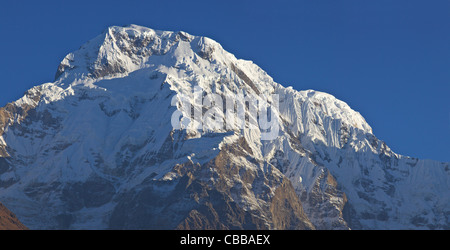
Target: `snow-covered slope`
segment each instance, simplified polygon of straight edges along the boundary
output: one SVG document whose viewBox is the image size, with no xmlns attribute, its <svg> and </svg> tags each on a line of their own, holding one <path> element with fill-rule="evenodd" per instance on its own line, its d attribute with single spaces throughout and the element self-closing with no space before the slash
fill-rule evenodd
<svg viewBox="0 0 450 250">
<path fill-rule="evenodd" d="M 373 135 L 371 128 L 360 114 L 341 101 L 328 94 L 311 90 L 301 91 L 283 87 L 252 62 L 238 59 L 223 49 L 220 44 L 208 38 L 189 35 L 184 32 L 159 31 L 135 25 L 125 27 L 112 27 L 65 57 L 58 68 L 55 81 L 32 88 L 19 100 L 0 109 L 0 200 L 15 211 L 21 221 L 30 228 L 53 229 L 153 228 L 170 229 L 178 228 L 247 229 L 398 229 L 449 229 L 450 197 L 449 164 L 397 155 Z M 217 94 L 225 98 L 240 92 L 253 96 L 259 102 L 273 103 L 272 94 L 279 95 L 279 107 L 274 117 L 280 125 L 278 136 L 272 140 L 263 140 L 259 129 L 240 130 L 223 128 L 204 130 L 172 129 L 172 113 L 178 110 L 186 117 L 191 117 L 189 110 L 182 107 L 181 100 L 190 100 L 195 87 L 201 87 L 205 94 Z M 203 110 L 199 105 L 193 105 L 192 110 Z M 248 112 L 248 120 L 258 119 Z"/>
</svg>

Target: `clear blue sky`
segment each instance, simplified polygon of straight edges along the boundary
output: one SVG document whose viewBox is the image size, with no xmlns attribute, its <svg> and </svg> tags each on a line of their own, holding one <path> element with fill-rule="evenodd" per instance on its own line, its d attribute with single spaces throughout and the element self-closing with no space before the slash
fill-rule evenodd
<svg viewBox="0 0 450 250">
<path fill-rule="evenodd" d="M 30 87 L 53 80 L 57 67 L 64 56 L 101 32 L 108 26 L 136 24 L 162 30 L 182 30 L 195 35 L 207 36 L 221 43 L 225 49 L 240 58 L 252 60 L 264 69 L 278 82 L 286 86 L 290 85 L 298 90 L 311 89 L 327 92 L 346 102 L 362 114 L 373 128 L 375 135 L 386 142 L 397 153 L 417 157 L 450 162 L 450 0 L 417 1 L 413 0 L 335 1 L 252 1 L 242 0 L 212 1 L 112 1 L 13 1 L 3 2 L 0 7 L 0 71 L 1 79 L 0 106 L 17 99 Z"/>
</svg>

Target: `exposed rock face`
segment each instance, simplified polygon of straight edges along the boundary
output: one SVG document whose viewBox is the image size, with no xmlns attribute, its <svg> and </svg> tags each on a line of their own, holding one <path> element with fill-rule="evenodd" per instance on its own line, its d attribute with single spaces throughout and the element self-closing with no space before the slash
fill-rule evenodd
<svg viewBox="0 0 450 250">
<path fill-rule="evenodd" d="M 372 229 L 449 229 L 450 173 L 448 163 L 421 160 L 396 154 L 373 135 L 371 128 L 360 114 L 341 101 L 328 94 L 310 90 L 298 91 L 281 86 L 252 62 L 237 59 L 213 40 L 180 32 L 157 31 L 133 25 L 128 27 L 112 27 L 63 59 L 57 71 L 55 82 L 43 84 L 28 91 L 23 98 L 0 109 L 0 198 L 30 229 Z M 171 115 L 178 110 L 186 117 L 191 117 L 187 110 L 204 112 L 204 108 L 194 103 L 190 109 L 183 109 L 178 101 L 174 106 L 172 100 L 190 99 L 196 85 L 201 87 L 205 94 L 214 93 L 225 98 L 241 91 L 255 96 L 253 100 L 273 103 L 272 94 L 279 95 L 279 110 L 271 117 L 280 123 L 279 136 L 272 140 L 263 140 L 259 129 L 236 130 L 223 128 L 202 131 L 172 128 Z M 256 116 L 246 112 L 248 121 L 257 120 Z"/>
<path fill-rule="evenodd" d="M 28 229 L 27 227 L 22 224 L 12 212 L 7 209 L 4 205 L 0 203 L 0 230 L 24 230 Z"/>
<path fill-rule="evenodd" d="M 137 189 L 121 196 L 109 222 L 109 227 L 115 229 L 133 229 L 137 228 L 168 229 L 313 229 L 314 227 L 309 221 L 290 181 L 275 169 L 266 172 L 246 168 L 242 163 L 237 163 L 233 160 L 243 152 L 236 143 L 223 150 L 215 157 L 203 165 L 195 164 L 190 161 L 184 164 L 177 164 L 169 175 L 177 176 L 175 183 L 171 182 L 168 184 L 160 181 L 144 182 Z M 259 208 L 248 209 L 244 206 L 258 206 Z M 171 190 L 167 193 L 161 193 L 161 190 Z M 251 165 L 251 161 L 245 163 Z"/>
</svg>

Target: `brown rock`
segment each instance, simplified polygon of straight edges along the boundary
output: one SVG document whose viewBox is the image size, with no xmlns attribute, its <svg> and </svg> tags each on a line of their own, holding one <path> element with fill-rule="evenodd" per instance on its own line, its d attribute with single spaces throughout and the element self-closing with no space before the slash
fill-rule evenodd
<svg viewBox="0 0 450 250">
<path fill-rule="evenodd" d="M 0 230 L 27 230 L 28 228 L 20 222 L 14 214 L 10 211 L 2 204 L 0 202 Z"/>
</svg>

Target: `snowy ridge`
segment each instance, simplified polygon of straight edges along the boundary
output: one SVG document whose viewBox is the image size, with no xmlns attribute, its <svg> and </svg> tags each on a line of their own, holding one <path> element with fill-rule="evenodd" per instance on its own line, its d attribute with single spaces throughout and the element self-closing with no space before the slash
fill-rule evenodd
<svg viewBox="0 0 450 250">
<path fill-rule="evenodd" d="M 15 211 L 21 221 L 30 228 L 63 228 L 67 229 L 108 228 L 181 228 L 244 229 L 249 228 L 290 229 L 449 229 L 450 191 L 449 164 L 401 156 L 392 152 L 386 144 L 375 137 L 365 119 L 345 103 L 328 94 L 312 90 L 300 91 L 275 83 L 269 75 L 251 61 L 241 60 L 224 50 L 220 44 L 210 39 L 181 32 L 159 31 L 135 25 L 125 27 L 113 26 L 64 58 L 57 70 L 55 82 L 41 85 L 29 90 L 23 98 L 0 110 L 0 132 L 0 152 L 8 152 L 0 156 L 0 200 Z M 235 131 L 224 129 L 213 131 L 173 130 L 170 117 L 176 109 L 189 117 L 185 110 L 172 103 L 172 98 L 191 98 L 195 86 L 200 86 L 205 93 L 214 93 L 226 97 L 242 91 L 270 103 L 270 94 L 278 94 L 280 103 L 276 118 L 282 126 L 276 140 L 263 141 L 258 130 Z M 226 219 L 234 216 L 246 219 L 231 222 Z M 284 200 L 292 206 L 285 208 L 279 200 Z M 142 214 L 140 219 L 129 214 Z M 220 207 L 230 207 L 226 212 Z M 165 217 L 165 223 L 157 220 Z M 202 109 L 194 104 L 193 109 Z M 289 215 L 282 212 L 290 209 Z"/>
</svg>

